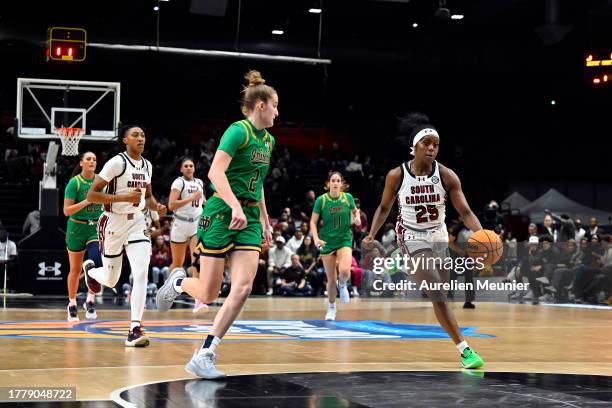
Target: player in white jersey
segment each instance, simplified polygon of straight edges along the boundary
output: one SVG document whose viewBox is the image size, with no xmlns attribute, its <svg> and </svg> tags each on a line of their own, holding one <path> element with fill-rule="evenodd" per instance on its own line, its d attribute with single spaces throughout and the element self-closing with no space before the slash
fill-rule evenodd
<svg viewBox="0 0 612 408">
<path fill-rule="evenodd" d="M 188 244 L 191 258 L 190 268 L 193 278 L 199 278 L 198 268 L 194 267 L 197 230 L 203 205 L 206 201 L 204 194 L 204 186 L 202 180 L 194 177 L 195 169 L 194 161 L 190 158 L 185 158 L 181 161 L 180 170 L 182 176 L 175 179 L 171 186 L 168 203 L 168 208 L 174 213 L 170 237 L 170 243 L 172 255 L 172 263 L 169 271 L 183 267 L 186 250 Z M 197 299 L 193 310 L 194 314 L 207 306 Z"/>
<path fill-rule="evenodd" d="M 125 126 L 119 130 L 119 139 L 125 146 L 127 150 L 110 159 L 96 177 L 86 199 L 93 203 L 104 204 L 104 212 L 98 221 L 98 237 L 102 255 L 103 267 L 95 268 L 93 262 L 87 261 L 83 264 L 86 279 L 96 281 L 112 289 L 120 279 L 124 248 L 127 255 L 133 276 L 133 285 L 131 297 L 131 325 L 125 345 L 143 347 L 150 343 L 145 335 L 141 322 L 146 300 L 148 270 L 151 253 L 151 244 L 144 215 L 142 211 L 145 207 L 165 216 L 166 209 L 164 205 L 158 203 L 152 194 L 151 185 L 152 167 L 150 162 L 141 156 L 145 143 L 145 133 L 139 126 Z M 100 191 L 107 186 L 107 193 Z"/>
<path fill-rule="evenodd" d="M 396 229 L 398 242 L 403 253 L 413 258 L 419 256 L 422 262 L 413 272 L 420 288 L 422 282 L 426 282 L 429 286 L 449 281 L 449 271 L 441 268 L 435 268 L 435 263 L 427 260 L 448 256 L 448 234 L 444 223 L 445 215 L 445 203 L 448 196 L 457 211 L 463 218 L 465 226 L 473 231 L 481 230 L 482 226 L 466 201 L 459 178 L 452 170 L 442 165 L 435 160 L 438 153 L 440 137 L 425 115 L 413 114 L 403 119 L 402 126 L 408 128 L 414 159 L 391 170 L 386 178 L 382 199 L 373 217 L 370 233 L 364 239 L 364 245 L 370 246 L 379 230 L 386 220 L 396 198 L 399 212 Z M 441 325 L 453 340 L 461 355 L 461 363 L 464 368 L 477 368 L 483 365 L 483 361 L 474 350 L 470 348 L 462 336 L 455 317 L 446 299 L 446 290 L 429 290 L 428 294 L 432 302 L 436 317 Z"/>
</svg>

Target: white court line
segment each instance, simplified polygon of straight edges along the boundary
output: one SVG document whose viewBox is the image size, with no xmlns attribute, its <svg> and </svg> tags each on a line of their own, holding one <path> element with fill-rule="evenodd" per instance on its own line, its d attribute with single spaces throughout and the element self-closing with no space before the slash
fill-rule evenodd
<svg viewBox="0 0 612 408">
<path fill-rule="evenodd" d="M 136 408 L 138 407 L 134 404 L 122 399 L 119 395 L 123 392 L 138 387 L 160 383 L 164 382 L 177 381 L 187 379 L 190 377 L 182 377 L 180 378 L 171 379 L 165 380 L 160 380 L 143 383 L 125 387 L 112 391 L 109 396 L 112 401 L 125 408 Z"/>
</svg>

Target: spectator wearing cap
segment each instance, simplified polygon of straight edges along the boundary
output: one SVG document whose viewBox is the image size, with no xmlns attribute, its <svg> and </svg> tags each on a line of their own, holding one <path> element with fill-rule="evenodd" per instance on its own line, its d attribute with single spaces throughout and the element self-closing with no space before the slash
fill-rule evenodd
<svg viewBox="0 0 612 408">
<path fill-rule="evenodd" d="M 281 236 L 275 237 L 275 246 L 270 248 L 268 252 L 268 267 L 267 274 L 268 290 L 266 294 L 269 296 L 273 294 L 275 286 L 277 286 L 280 282 L 279 278 L 285 269 L 291 265 L 291 251 L 285 247 L 286 240 Z"/>
</svg>

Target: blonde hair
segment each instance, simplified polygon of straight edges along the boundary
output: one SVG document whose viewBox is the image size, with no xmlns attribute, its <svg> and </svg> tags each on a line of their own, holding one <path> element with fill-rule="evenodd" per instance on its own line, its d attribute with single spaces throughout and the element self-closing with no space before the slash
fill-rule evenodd
<svg viewBox="0 0 612 408">
<path fill-rule="evenodd" d="M 326 180 L 324 189 L 329 192 L 329 186 L 332 176 L 337 175 L 340 177 L 341 181 L 341 186 L 340 190 L 341 192 L 345 192 L 349 190 L 350 185 L 346 183 L 346 181 L 344 177 L 341 172 L 337 171 L 331 171 L 328 175 L 327 180 Z"/>
<path fill-rule="evenodd" d="M 247 81 L 248 85 L 244 87 L 241 105 L 242 112 L 245 116 L 254 110 L 257 102 L 260 101 L 267 103 L 272 96 L 277 93 L 275 89 L 269 85 L 265 85 L 265 81 L 262 77 L 260 72 L 255 70 L 251 70 L 246 73 L 244 77 Z"/>
</svg>

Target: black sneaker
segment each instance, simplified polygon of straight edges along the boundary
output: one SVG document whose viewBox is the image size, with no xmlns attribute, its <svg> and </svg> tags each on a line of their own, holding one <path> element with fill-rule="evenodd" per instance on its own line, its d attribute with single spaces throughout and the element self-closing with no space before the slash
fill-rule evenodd
<svg viewBox="0 0 612 408">
<path fill-rule="evenodd" d="M 101 292 L 102 288 L 101 284 L 89 275 L 89 270 L 95 268 L 95 263 L 91 260 L 86 260 L 82 266 L 84 272 L 85 278 L 85 282 L 90 292 L 96 294 Z"/>
<path fill-rule="evenodd" d="M 67 308 L 67 320 L 71 322 L 78 322 L 79 320 L 77 313 L 77 306 L 75 305 L 69 305 Z"/>
<path fill-rule="evenodd" d="M 94 302 L 86 302 L 82 305 L 86 312 L 85 316 L 87 320 L 94 320 L 97 318 L 97 314 L 95 309 Z"/>
<path fill-rule="evenodd" d="M 475 309 L 475 305 L 471 302 L 465 302 L 463 306 L 464 309 Z"/>
<path fill-rule="evenodd" d="M 124 345 L 134 347 L 145 347 L 150 344 L 149 340 L 146 336 L 142 327 L 143 326 L 137 326 L 130 330 Z"/>
</svg>

